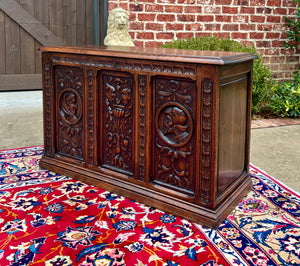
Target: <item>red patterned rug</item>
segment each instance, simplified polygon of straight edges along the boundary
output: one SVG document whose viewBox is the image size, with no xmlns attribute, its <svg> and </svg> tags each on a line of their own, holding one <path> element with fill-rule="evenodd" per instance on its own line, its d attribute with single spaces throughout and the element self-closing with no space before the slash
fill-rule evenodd
<svg viewBox="0 0 300 266">
<path fill-rule="evenodd" d="M 71 265 L 92 266 L 97 265 L 114 266 L 127 265 L 131 266 L 154 265 L 212 265 L 300 265 L 300 196 L 271 177 L 253 166 L 251 166 L 253 189 L 238 205 L 217 230 L 213 230 L 131 200 L 55 173 L 39 169 L 38 163 L 43 153 L 43 146 L 0 151 L 0 265 L 34 265 L 67 266 Z"/>
</svg>

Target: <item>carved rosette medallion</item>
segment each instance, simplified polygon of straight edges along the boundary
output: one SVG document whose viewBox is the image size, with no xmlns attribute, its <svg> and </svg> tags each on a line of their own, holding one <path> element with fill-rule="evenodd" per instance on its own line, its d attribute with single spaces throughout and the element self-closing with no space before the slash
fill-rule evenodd
<svg viewBox="0 0 300 266">
<path fill-rule="evenodd" d="M 55 77 L 57 90 L 57 94 L 56 98 L 59 111 L 58 113 L 57 144 L 57 152 L 63 155 L 83 160 L 83 133 L 82 135 L 83 123 L 82 119 L 83 107 L 82 97 L 83 91 L 83 74 L 81 69 L 59 66 L 55 68 Z"/>
<path fill-rule="evenodd" d="M 155 143 L 154 164 L 155 173 L 153 174 L 154 182 L 185 192 L 192 193 L 194 183 L 193 166 L 194 156 L 192 152 L 193 148 L 193 115 L 195 112 L 195 105 L 193 99 L 195 99 L 196 85 L 193 81 L 181 79 L 177 80 L 171 79 L 157 78 L 154 83 L 156 94 L 155 104 L 156 108 L 154 121 L 156 129 L 154 139 Z"/>
<path fill-rule="evenodd" d="M 104 128 L 103 137 L 104 135 L 103 152 L 103 164 L 109 166 L 123 170 L 132 174 L 133 172 L 133 115 L 132 117 L 133 109 L 133 88 L 134 80 L 130 75 L 122 74 L 118 75 L 110 74 L 104 74 L 102 77 L 104 92 Z"/>
<path fill-rule="evenodd" d="M 193 127 L 192 119 L 187 109 L 181 105 L 172 101 L 171 103 L 167 103 L 163 105 L 157 110 L 156 121 L 156 129 L 158 133 L 162 140 L 171 146 L 180 147 L 186 145 L 190 139 L 192 135 L 192 131 Z"/>
</svg>

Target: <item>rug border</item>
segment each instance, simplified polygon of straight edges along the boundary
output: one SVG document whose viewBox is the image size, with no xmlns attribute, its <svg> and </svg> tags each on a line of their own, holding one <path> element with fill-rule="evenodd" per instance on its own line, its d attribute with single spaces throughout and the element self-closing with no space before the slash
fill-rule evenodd
<svg viewBox="0 0 300 266">
<path fill-rule="evenodd" d="M 283 182 L 279 180 L 275 177 L 272 176 L 263 170 L 256 166 L 255 166 L 251 163 L 250 162 L 249 166 L 262 174 L 266 176 L 274 182 L 276 183 L 284 189 L 295 195 L 296 197 L 300 197 L 300 193 L 294 190 L 288 186 Z"/>
</svg>

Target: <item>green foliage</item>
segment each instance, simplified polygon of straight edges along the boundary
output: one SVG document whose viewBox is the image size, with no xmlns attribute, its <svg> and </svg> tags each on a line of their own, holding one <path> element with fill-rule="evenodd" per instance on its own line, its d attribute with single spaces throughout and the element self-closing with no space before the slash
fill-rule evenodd
<svg viewBox="0 0 300 266">
<path fill-rule="evenodd" d="M 164 45 L 162 47 L 166 48 L 170 48 L 192 50 L 224 51 L 238 52 L 251 53 L 258 55 L 258 59 L 254 60 L 253 71 L 253 83 L 252 106 L 252 112 L 255 114 L 260 113 L 266 104 L 270 101 L 271 97 L 272 89 L 273 84 L 270 69 L 263 64 L 263 60 L 255 48 L 256 47 L 246 46 L 236 41 L 229 39 L 222 39 L 218 37 L 214 36 L 205 36 L 201 37 L 188 39 L 179 39 Z"/>
<path fill-rule="evenodd" d="M 300 71 L 294 71 L 293 81 L 287 81 L 281 84 L 278 84 L 272 88 L 273 92 L 273 95 L 270 102 L 270 107 L 273 113 L 280 116 L 285 117 L 295 117 L 300 116 Z"/>
<path fill-rule="evenodd" d="M 274 114 L 279 115 L 283 117 L 296 117 L 300 116 L 300 70 L 293 72 L 293 81 L 286 81 L 280 84 L 278 83 L 274 85 L 272 89 L 273 93 L 269 106 Z M 296 14 L 292 19 L 288 18 L 285 19 L 286 22 L 283 26 L 287 27 L 287 41 L 284 42 L 285 47 L 290 49 L 297 48 L 300 42 L 300 0 L 294 0 L 297 6 Z"/>
<path fill-rule="evenodd" d="M 285 17 L 285 22 L 286 22 L 283 26 L 287 27 L 287 31 L 286 32 L 288 41 L 285 41 L 284 44 L 286 48 L 297 48 L 297 46 L 300 42 L 300 19 L 299 21 L 300 15 L 300 0 L 294 0 L 297 6 L 296 15 L 292 18 Z"/>
</svg>

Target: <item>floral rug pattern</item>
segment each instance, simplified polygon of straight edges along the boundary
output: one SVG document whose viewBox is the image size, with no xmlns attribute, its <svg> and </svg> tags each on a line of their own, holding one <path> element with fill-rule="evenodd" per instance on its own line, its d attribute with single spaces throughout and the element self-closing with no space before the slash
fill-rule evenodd
<svg viewBox="0 0 300 266">
<path fill-rule="evenodd" d="M 105 266 L 114 266 L 187 265 L 261 265 L 300 265 L 300 196 L 265 173 L 251 165 L 253 189 L 238 205 L 217 230 L 213 230 L 109 192 L 64 176 L 38 168 L 38 163 L 43 153 L 43 146 L 34 147 L 0 151 L 0 265 L 32 265 L 65 266 L 75 265 L 88 266 L 100 265 Z"/>
</svg>

